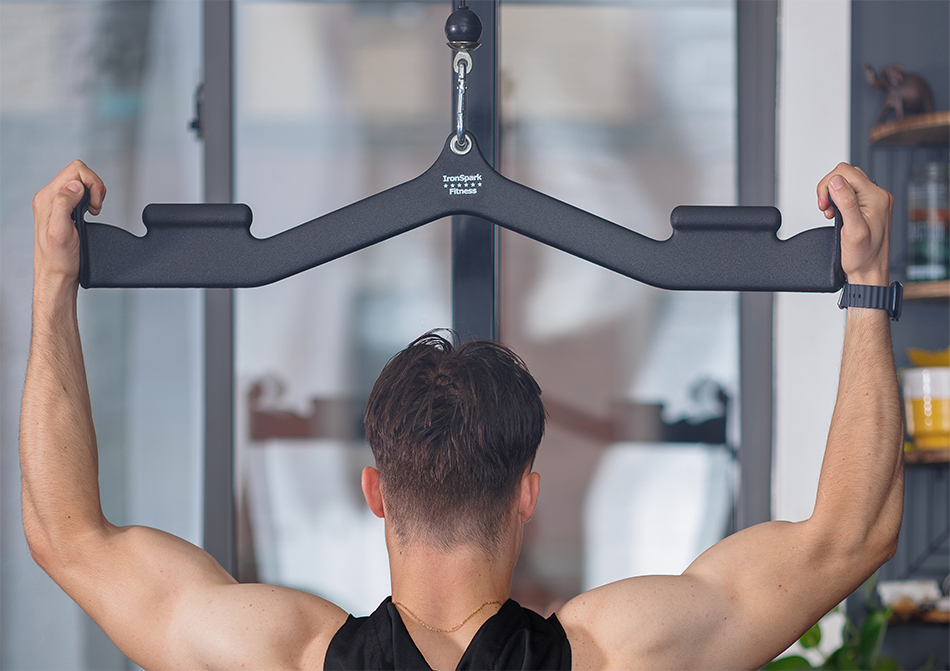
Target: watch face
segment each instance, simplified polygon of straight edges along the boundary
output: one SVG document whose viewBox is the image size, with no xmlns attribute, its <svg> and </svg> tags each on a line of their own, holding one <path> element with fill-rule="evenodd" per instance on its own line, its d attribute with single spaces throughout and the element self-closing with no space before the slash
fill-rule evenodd
<svg viewBox="0 0 950 671">
<path fill-rule="evenodd" d="M 903 285 L 897 281 L 891 284 L 889 293 L 890 299 L 889 312 L 892 320 L 898 321 L 901 315 L 902 309 Z"/>
</svg>

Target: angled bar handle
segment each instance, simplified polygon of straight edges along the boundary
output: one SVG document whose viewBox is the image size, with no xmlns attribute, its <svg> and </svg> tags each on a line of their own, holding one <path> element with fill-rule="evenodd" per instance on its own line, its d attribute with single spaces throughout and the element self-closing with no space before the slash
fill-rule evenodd
<svg viewBox="0 0 950 671">
<path fill-rule="evenodd" d="M 446 216 L 460 214 L 476 216 L 639 281 L 666 289 L 833 292 L 841 288 L 844 280 L 840 255 L 840 213 L 834 225 L 811 229 L 783 241 L 776 237 L 782 214 L 772 207 L 679 206 L 671 213 L 672 236 L 664 241 L 653 239 L 502 177 L 487 163 L 470 134 L 471 149 L 462 155 L 450 150 L 454 135 L 448 138 L 438 159 L 425 173 L 409 181 L 265 239 L 251 235 L 252 210 L 241 204 L 148 205 L 142 215 L 148 231 L 141 238 L 115 226 L 85 222 L 86 197 L 74 213 L 81 244 L 80 283 L 85 287 L 251 287 L 272 283 Z"/>
</svg>

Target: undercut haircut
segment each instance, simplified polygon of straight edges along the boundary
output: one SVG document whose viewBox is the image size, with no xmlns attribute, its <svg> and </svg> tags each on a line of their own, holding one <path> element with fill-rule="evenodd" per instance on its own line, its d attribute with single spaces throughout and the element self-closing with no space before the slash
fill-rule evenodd
<svg viewBox="0 0 950 671">
<path fill-rule="evenodd" d="M 421 336 L 388 362 L 371 391 L 364 417 L 366 434 L 376 460 L 387 519 L 398 539 L 410 543 L 422 543 L 443 551 L 473 544 L 492 556 L 506 533 L 519 480 L 532 465 L 544 431 L 545 415 L 540 388 L 519 356 L 502 344 L 484 339 L 455 344 L 434 331 Z"/>
</svg>

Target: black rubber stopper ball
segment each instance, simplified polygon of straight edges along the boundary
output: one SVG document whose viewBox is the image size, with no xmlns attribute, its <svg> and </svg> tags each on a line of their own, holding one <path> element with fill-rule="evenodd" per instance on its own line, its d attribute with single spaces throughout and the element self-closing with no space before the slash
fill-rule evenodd
<svg viewBox="0 0 950 671">
<path fill-rule="evenodd" d="M 466 7 L 462 7 L 451 14 L 447 20 L 445 26 L 445 34 L 448 42 L 477 43 L 482 32 L 482 25 L 480 20 L 476 14 Z"/>
</svg>

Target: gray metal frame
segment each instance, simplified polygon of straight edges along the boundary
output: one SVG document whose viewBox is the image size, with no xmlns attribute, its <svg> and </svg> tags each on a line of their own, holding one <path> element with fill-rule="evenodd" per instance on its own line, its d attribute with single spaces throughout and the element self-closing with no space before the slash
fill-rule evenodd
<svg viewBox="0 0 950 671">
<path fill-rule="evenodd" d="M 204 548 L 230 573 L 236 576 L 236 522 L 234 500 L 234 476 L 233 289 L 204 289 L 205 437 L 203 512 Z M 204 98 L 201 114 L 201 121 L 204 145 L 205 202 L 230 203 L 233 198 L 233 0 L 205 0 L 203 15 Z"/>
<path fill-rule="evenodd" d="M 477 217 L 461 215 L 452 217 L 452 288 L 453 328 L 463 340 L 478 338 L 498 339 L 499 335 L 499 231 L 497 226 Z M 467 78 L 467 127 L 478 140 L 478 144 L 486 161 L 497 170 L 499 163 L 499 127 L 498 24 L 501 0 L 468 0 L 466 5 L 479 16 L 483 29 L 479 48 L 471 53 L 473 61 L 472 71 Z M 453 11 L 459 7 L 459 0 L 452 0 Z M 456 104 L 457 95 L 453 95 L 453 111 Z"/>
<path fill-rule="evenodd" d="M 204 548 L 234 576 L 236 572 L 233 442 L 233 298 L 231 289 L 205 289 L 205 415 Z M 737 0 L 738 121 L 739 205 L 773 205 L 775 197 L 775 113 L 778 0 Z M 740 295 L 740 483 L 735 524 L 739 529 L 770 519 L 773 405 L 773 299 L 770 293 L 744 293 Z M 232 128 L 233 0 L 204 0 L 204 99 L 202 125 L 205 143 L 205 202 L 233 202 L 233 132 Z M 474 217 L 454 217 L 453 222 L 453 326 L 462 337 L 498 337 L 498 234 L 496 226 Z M 475 63 L 470 77 L 468 125 L 477 137 L 488 162 L 498 166 L 498 122 L 497 35 L 500 0 L 468 0 L 468 4 L 483 21 L 482 47 L 472 55 Z"/>
<path fill-rule="evenodd" d="M 778 0 L 737 0 L 737 117 L 739 205 L 775 205 L 777 53 Z M 740 529 L 771 519 L 771 483 L 773 438 L 773 294 L 744 292 L 740 294 L 739 325 L 740 360 L 739 365 L 740 443 L 738 454 L 740 477 L 735 526 Z"/>
</svg>

